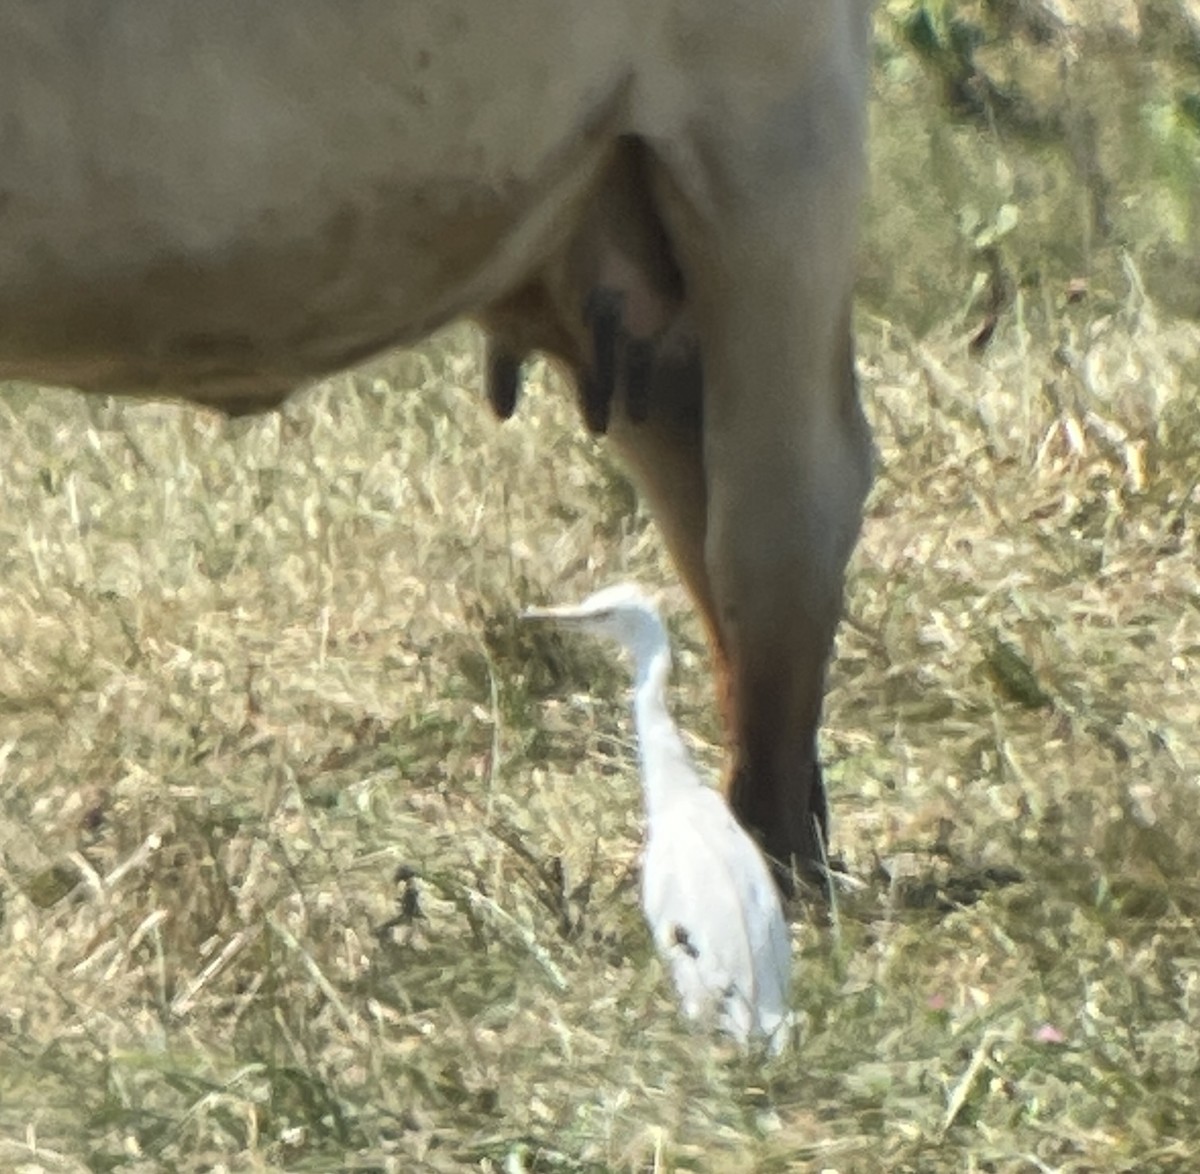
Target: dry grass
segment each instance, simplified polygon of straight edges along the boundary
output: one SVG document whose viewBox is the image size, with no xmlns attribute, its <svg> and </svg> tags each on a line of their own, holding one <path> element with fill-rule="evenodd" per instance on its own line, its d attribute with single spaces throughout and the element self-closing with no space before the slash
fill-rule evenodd
<svg viewBox="0 0 1200 1174">
<path fill-rule="evenodd" d="M 639 918 L 632 882 L 640 828 L 622 669 L 596 648 L 518 626 L 514 609 L 532 599 L 566 599 L 619 576 L 673 583 L 652 531 L 605 452 L 582 437 L 566 398 L 536 381 L 514 426 L 496 428 L 479 401 L 473 340 L 454 333 L 382 371 L 318 388 L 282 416 L 236 425 L 184 409 L 103 404 L 20 390 L 1 406 L 3 594 L 0 598 L 0 885 L 0 1166 L 17 1170 L 1061 1170 L 1187 1168 L 1198 1132 L 1200 955 L 1195 664 L 1200 641 L 1194 329 L 1158 323 L 1134 292 L 1121 316 L 1095 321 L 1073 306 L 1058 319 L 1053 349 L 1010 320 L 981 361 L 947 336 L 915 343 L 882 321 L 864 323 L 861 367 L 882 456 L 830 693 L 827 739 L 839 854 L 855 885 L 831 911 L 795 925 L 802 1046 L 761 1067 L 680 1026 Z M 678 640 L 678 708 L 707 764 L 717 761 L 703 648 L 677 588 L 667 588 Z"/>
</svg>

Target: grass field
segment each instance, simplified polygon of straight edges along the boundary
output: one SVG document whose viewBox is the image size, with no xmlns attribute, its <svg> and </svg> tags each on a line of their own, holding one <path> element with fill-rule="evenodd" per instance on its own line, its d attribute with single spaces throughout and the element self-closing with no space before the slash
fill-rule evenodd
<svg viewBox="0 0 1200 1174">
<path fill-rule="evenodd" d="M 795 908 L 797 1040 L 786 1056 L 751 1060 L 679 1023 L 637 907 L 636 872 L 641 826 L 625 667 L 601 648 L 516 621 L 524 603 L 568 600 L 623 577 L 661 590 L 677 646 L 673 707 L 707 770 L 722 763 L 701 634 L 647 517 L 613 459 L 583 434 L 567 392 L 537 370 L 514 423 L 498 427 L 481 402 L 476 338 L 459 329 L 375 369 L 310 390 L 280 415 L 239 423 L 183 408 L 121 404 L 17 387 L 0 404 L 0 1171 L 91 1171 L 995 1171 L 1193 1170 L 1200 1147 L 1200 703 L 1195 682 L 1200 644 L 1200 327 L 1171 319 L 1144 294 L 1138 264 L 1116 253 L 1104 293 L 1075 300 L 1049 285 L 1035 304 L 1018 285 L 983 353 L 969 353 L 978 318 L 970 300 L 919 338 L 871 305 L 860 317 L 860 374 L 880 460 L 833 668 L 824 741 L 842 883 L 832 906 Z"/>
<path fill-rule="evenodd" d="M 623 669 L 596 648 L 518 625 L 514 609 L 628 575 L 665 588 L 679 647 L 676 707 L 706 765 L 718 763 L 703 647 L 647 521 L 607 456 L 581 435 L 567 398 L 536 382 L 516 424 L 498 429 L 482 409 L 471 337 L 451 333 L 388 370 L 318 388 L 282 416 L 239 425 L 182 409 L 87 403 L 64 394 L 8 398 L 0 416 L 4 494 L 0 758 L 3 931 L 0 954 L 0 1166 L 17 1170 L 332 1170 L 1187 1169 L 1199 1139 L 1200 859 L 1194 666 L 1200 641 L 1194 497 L 1200 462 L 1186 356 L 1200 353 L 1195 328 L 1164 326 L 1134 303 L 1118 319 L 1067 321 L 1054 355 L 1012 325 L 980 362 L 944 338 L 913 342 L 882 322 L 864 322 L 860 360 L 882 457 L 830 690 L 827 738 L 838 854 L 853 883 L 830 911 L 802 910 L 795 926 L 800 1047 L 763 1067 L 681 1027 L 639 917 L 633 878 L 641 826 Z"/>
</svg>

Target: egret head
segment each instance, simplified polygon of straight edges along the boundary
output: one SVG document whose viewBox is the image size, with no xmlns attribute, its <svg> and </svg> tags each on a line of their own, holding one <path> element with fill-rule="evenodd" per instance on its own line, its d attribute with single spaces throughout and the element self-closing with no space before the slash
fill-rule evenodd
<svg viewBox="0 0 1200 1174">
<path fill-rule="evenodd" d="M 576 605 L 529 608 L 521 614 L 524 619 L 551 619 L 561 625 L 614 640 L 641 661 L 667 648 L 667 634 L 654 602 L 634 584 L 624 583 L 602 589 Z"/>
</svg>

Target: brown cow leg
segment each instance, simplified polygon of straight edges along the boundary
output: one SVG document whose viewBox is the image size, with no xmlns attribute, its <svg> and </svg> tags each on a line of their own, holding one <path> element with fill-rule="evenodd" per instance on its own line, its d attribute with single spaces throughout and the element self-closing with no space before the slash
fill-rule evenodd
<svg viewBox="0 0 1200 1174">
<path fill-rule="evenodd" d="M 705 347 L 709 386 L 705 399 L 708 522 L 705 553 L 719 630 L 728 657 L 736 752 L 729 796 L 743 821 L 762 832 L 767 850 L 784 864 L 791 857 L 802 872 L 811 873 L 821 865 L 827 835 L 827 808 L 816 750 L 827 664 L 841 607 L 844 567 L 856 539 L 870 472 L 870 446 L 857 398 L 850 356 L 848 290 L 840 307 L 814 305 L 788 284 L 805 285 L 801 276 L 774 273 L 778 303 L 792 308 L 788 316 L 729 305 L 715 312 L 738 323 L 717 336 L 725 344 Z M 763 288 L 768 278 L 765 271 L 751 287 Z"/>
<path fill-rule="evenodd" d="M 791 401 L 794 419 L 782 403 L 760 422 L 768 434 L 762 435 L 750 412 L 716 412 L 706 434 L 709 510 L 706 554 L 718 618 L 730 661 L 730 687 L 737 752 L 729 786 L 732 804 L 745 823 L 763 830 L 766 848 L 780 862 L 793 861 L 802 874 L 818 874 L 828 840 L 828 807 L 816 749 L 827 665 L 841 608 L 844 568 L 859 529 L 861 505 L 869 483 L 870 444 L 857 400 L 847 311 L 832 322 L 825 347 L 811 338 L 805 352 L 827 379 L 820 402 Z M 724 384 L 730 387 L 734 372 L 726 368 Z M 787 357 L 786 345 L 776 352 L 777 361 Z M 751 364 L 748 350 L 740 361 Z"/>
<path fill-rule="evenodd" d="M 705 560 L 706 492 L 702 452 L 702 388 L 698 355 L 690 341 L 644 360 L 654 369 L 643 374 L 651 385 L 639 394 L 637 403 L 619 403 L 613 417 L 609 438 L 630 471 L 651 508 L 675 564 L 706 622 L 716 655 L 720 658 L 714 609 Z"/>
<path fill-rule="evenodd" d="M 813 94 L 788 114 L 796 125 L 795 158 L 789 166 L 786 141 L 776 140 L 765 158 L 755 156 L 751 129 L 742 136 L 715 135 L 696 150 L 710 167 L 707 189 L 686 190 L 687 168 L 664 171 L 660 196 L 684 274 L 704 366 L 703 459 L 706 504 L 704 556 L 712 609 L 728 667 L 735 754 L 729 796 L 740 818 L 759 833 L 769 854 L 805 873 L 820 872 L 825 804 L 816 747 L 827 663 L 841 606 L 844 567 L 855 541 L 870 477 L 870 442 L 857 398 L 850 355 L 849 317 L 860 163 L 854 134 L 823 142 L 824 125 L 803 126 L 808 115 L 837 124 L 821 94 Z M 678 504 L 667 501 L 659 508 L 668 532 Z"/>
</svg>

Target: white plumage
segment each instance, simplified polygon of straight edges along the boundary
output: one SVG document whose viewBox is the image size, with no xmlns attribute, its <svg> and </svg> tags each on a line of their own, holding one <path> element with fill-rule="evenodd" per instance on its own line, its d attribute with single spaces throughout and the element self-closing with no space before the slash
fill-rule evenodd
<svg viewBox="0 0 1200 1174">
<path fill-rule="evenodd" d="M 722 796 L 702 781 L 668 712 L 665 693 L 670 664 L 669 637 L 654 605 L 635 585 L 624 584 L 599 591 L 577 606 L 529 609 L 527 618 L 546 618 L 615 640 L 633 655 L 635 666 L 634 709 L 646 810 L 647 836 L 643 859 L 642 896 L 644 912 L 659 951 L 670 968 L 684 1013 L 695 1019 L 711 1020 L 740 1042 L 763 1037 L 776 1051 L 785 1044 L 789 1019 L 790 939 L 777 890 L 761 852 L 732 814 Z"/>
</svg>

